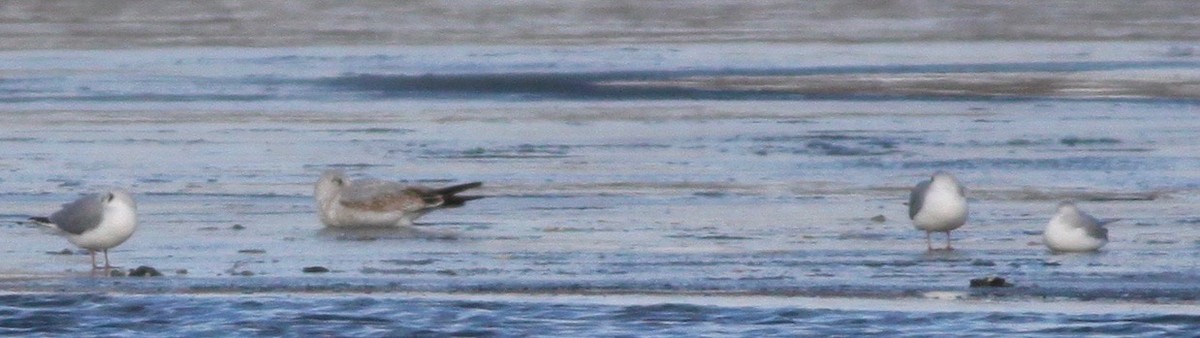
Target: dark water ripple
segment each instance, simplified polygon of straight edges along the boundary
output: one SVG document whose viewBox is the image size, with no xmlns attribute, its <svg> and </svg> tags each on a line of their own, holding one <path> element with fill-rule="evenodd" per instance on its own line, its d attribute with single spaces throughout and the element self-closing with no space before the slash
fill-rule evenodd
<svg viewBox="0 0 1200 338">
<path fill-rule="evenodd" d="M 1108 83 L 1139 95 L 1083 96 L 1061 96 L 1058 89 L 1069 89 L 1078 84 L 1058 77 L 1040 87 L 1023 85 L 1014 93 L 1008 85 L 983 86 L 981 90 L 948 94 L 919 86 L 912 91 L 883 90 L 858 84 L 845 88 L 836 81 L 826 87 L 800 88 L 765 86 L 728 86 L 696 85 L 696 80 L 714 78 L 752 80 L 786 77 L 901 76 L 919 74 L 1058 74 L 1083 72 L 1156 71 L 1188 71 L 1200 68 L 1200 62 L 1173 59 L 1141 61 L 1044 61 L 981 63 L 881 64 L 796 66 L 789 61 L 741 66 L 727 65 L 696 67 L 675 52 L 656 50 L 576 50 L 567 52 L 569 62 L 529 63 L 500 57 L 490 58 L 469 54 L 439 56 L 440 62 L 419 63 L 404 54 L 341 58 L 314 57 L 283 49 L 250 59 L 238 53 L 198 59 L 187 53 L 135 53 L 113 60 L 98 58 L 92 63 L 68 64 L 55 67 L 81 67 L 67 77 L 51 72 L 10 75 L 0 83 L 0 102 L 25 105 L 73 103 L 123 104 L 172 103 L 203 106 L 218 102 L 239 104 L 282 101 L 339 102 L 349 99 L 360 100 L 424 99 L 629 101 L 644 100 L 839 100 L 862 101 L 894 100 L 937 101 L 1035 101 L 1048 100 L 1153 103 L 1171 102 L 1193 104 L 1197 102 L 1195 95 L 1155 90 L 1142 83 Z M 640 59 L 664 60 L 625 65 L 619 69 L 597 68 L 589 64 L 606 64 L 612 59 L 633 60 Z M 40 58 L 8 57 L 32 70 L 45 66 Z M 75 60 L 75 54 L 60 54 L 47 59 Z M 212 73 L 210 65 L 232 68 L 224 73 Z M 354 70 L 333 75 L 315 70 Z M 137 71 L 130 71 L 127 64 L 138 64 Z M 1161 87 L 1176 87 L 1172 82 Z"/>
<path fill-rule="evenodd" d="M 150 334 L 162 336 L 381 336 L 457 336 L 478 337 L 513 336 L 657 336 L 737 335 L 741 336 L 850 335 L 928 336 L 969 333 L 983 335 L 1016 335 L 1040 337 L 1089 334 L 1144 336 L 1184 334 L 1200 329 L 1200 316 L 1175 314 L 1086 314 L 892 311 L 836 310 L 783 307 L 723 306 L 669 303 L 641 305 L 620 305 L 502 301 L 446 300 L 401 297 L 337 298 L 318 296 L 135 296 L 76 294 L 11 294 L 0 297 L 0 333 L 14 335 L 75 336 L 128 336 Z"/>
<path fill-rule="evenodd" d="M 689 87 L 661 84 L 676 80 L 700 77 L 748 77 L 842 75 L 852 74 L 867 75 L 896 74 L 937 74 L 1039 72 L 1111 71 L 1137 69 L 1195 69 L 1200 63 L 1181 61 L 1121 61 L 1117 62 L 1047 62 L 837 66 L 824 66 L 792 68 L 786 67 L 753 69 L 699 69 L 675 70 L 494 73 L 496 72 L 407 75 L 409 74 L 350 74 L 314 80 L 315 84 L 339 91 L 365 94 L 378 97 L 436 97 L 457 98 L 487 96 L 533 99 L 610 100 L 677 99 L 740 100 L 852 99 L 861 100 L 908 98 L 922 100 L 930 97 L 890 94 L 867 94 L 859 93 L 837 94 L 764 89 L 722 89 Z M 938 99 L 992 100 L 998 99 L 991 95 L 960 95 Z M 626 82 L 659 82 L 659 85 L 631 84 Z M 1037 98 L 1037 96 L 1005 98 L 1021 100 Z"/>
</svg>

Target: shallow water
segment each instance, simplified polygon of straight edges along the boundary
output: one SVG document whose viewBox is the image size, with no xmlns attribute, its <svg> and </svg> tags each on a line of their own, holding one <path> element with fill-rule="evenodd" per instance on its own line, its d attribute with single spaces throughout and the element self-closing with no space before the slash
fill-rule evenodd
<svg viewBox="0 0 1200 338">
<path fill-rule="evenodd" d="M 132 335 L 151 332 L 178 335 L 267 336 L 289 335 L 352 336 L 667 336 L 705 334 L 749 336 L 840 335 L 880 334 L 894 336 L 922 336 L 968 332 L 979 335 L 1061 336 L 1084 335 L 1127 336 L 1153 336 L 1187 334 L 1195 330 L 1200 321 L 1196 314 L 1164 314 L 1152 308 L 1133 313 L 1057 313 L 1032 310 L 1027 312 L 949 311 L 924 307 L 918 310 L 870 309 L 823 308 L 819 300 L 805 300 L 791 306 L 710 302 L 670 302 L 682 298 L 658 299 L 654 302 L 606 299 L 572 299 L 566 302 L 534 297 L 497 297 L 493 299 L 458 299 L 439 295 L 387 296 L 312 296 L 296 295 L 245 297 L 241 296 L 145 296 L 77 294 L 16 294 L 0 296 L 0 312 L 6 313 L 0 328 L 4 334 L 57 336 L 88 335 Z M 1078 305 L 1062 305 L 1068 309 Z"/>
<path fill-rule="evenodd" d="M 135 50 L 17 50 L 0 52 L 0 227 L 10 243 L 0 251 L 0 309 L 4 333 L 61 335 L 157 333 L 171 335 L 632 335 L 887 335 L 1156 336 L 1195 332 L 1200 218 L 1194 211 L 1200 182 L 1196 118 L 1200 61 L 1184 43 L 1170 41 L 782 43 L 704 42 L 625 45 L 465 45 L 405 47 L 175 47 Z M 435 186 L 475 180 L 486 182 L 476 193 L 487 196 L 464 207 L 433 212 L 412 229 L 353 231 L 323 229 L 314 215 L 311 191 L 317 175 L 328 168 L 345 169 L 353 178 L 369 176 Z M 87 268 L 88 257 L 24 218 L 48 213 L 81 193 L 116 186 L 135 192 L 142 224 L 133 238 L 110 254 L 123 267 L 154 266 L 168 276 L 157 278 L 108 277 Z M 907 189 L 936 170 L 951 170 L 968 186 L 972 220 L 954 235 L 955 252 L 929 252 L 906 216 Z M 1112 242 L 1095 254 L 1052 255 L 1040 244 L 1040 232 L 1058 202 L 1067 198 L 1100 218 L 1121 218 L 1109 228 Z M 971 289 L 969 279 L 996 275 L 1011 281 L 1012 288 Z M 303 273 L 312 266 L 328 267 L 328 274 Z"/>
</svg>

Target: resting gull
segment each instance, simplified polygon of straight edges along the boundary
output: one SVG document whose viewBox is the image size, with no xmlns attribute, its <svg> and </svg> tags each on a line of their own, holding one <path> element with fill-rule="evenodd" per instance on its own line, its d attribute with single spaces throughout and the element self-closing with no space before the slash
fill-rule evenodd
<svg viewBox="0 0 1200 338">
<path fill-rule="evenodd" d="M 410 226 L 418 218 L 436 209 L 458 207 L 471 200 L 482 198 L 481 196 L 460 196 L 456 194 L 469 189 L 480 187 L 482 182 L 473 182 L 435 189 L 419 186 L 409 186 L 397 182 L 368 179 L 350 181 L 342 171 L 325 171 L 315 185 L 314 194 L 320 219 L 327 227 L 387 227 Z"/>
<path fill-rule="evenodd" d="M 1050 220 L 1043 234 L 1044 243 L 1050 249 L 1057 252 L 1084 252 L 1097 250 L 1105 245 L 1108 241 L 1108 230 L 1103 226 L 1116 220 L 1101 221 L 1082 211 L 1073 202 L 1060 202 L 1056 213 Z"/>
</svg>

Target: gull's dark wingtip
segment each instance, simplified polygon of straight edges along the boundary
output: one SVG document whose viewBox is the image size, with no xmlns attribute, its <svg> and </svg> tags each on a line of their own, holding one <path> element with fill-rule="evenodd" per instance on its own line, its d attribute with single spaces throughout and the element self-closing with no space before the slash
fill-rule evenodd
<svg viewBox="0 0 1200 338">
<path fill-rule="evenodd" d="M 482 186 L 482 182 L 471 182 L 440 188 L 435 190 L 435 193 L 440 196 L 443 202 L 440 206 L 446 208 L 451 208 L 463 206 L 468 201 L 479 199 L 485 196 L 458 196 L 455 194 Z"/>
<path fill-rule="evenodd" d="M 482 182 L 472 182 L 468 183 L 460 184 L 441 188 L 434 191 L 440 195 L 453 195 L 466 190 L 477 188 L 482 186 Z"/>
</svg>

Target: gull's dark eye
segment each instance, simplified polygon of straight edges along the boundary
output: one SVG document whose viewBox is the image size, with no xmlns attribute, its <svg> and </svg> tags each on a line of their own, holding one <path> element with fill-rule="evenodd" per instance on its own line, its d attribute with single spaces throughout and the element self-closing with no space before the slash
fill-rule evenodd
<svg viewBox="0 0 1200 338">
<path fill-rule="evenodd" d="M 111 202 L 113 201 L 115 197 L 114 194 L 110 193 L 109 193 L 106 195 L 105 202 Z"/>
<path fill-rule="evenodd" d="M 339 178 L 335 178 L 332 180 L 335 184 L 340 186 L 344 184 L 343 179 Z"/>
</svg>

